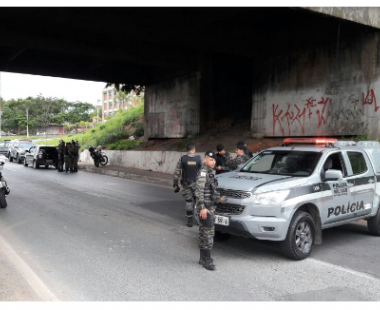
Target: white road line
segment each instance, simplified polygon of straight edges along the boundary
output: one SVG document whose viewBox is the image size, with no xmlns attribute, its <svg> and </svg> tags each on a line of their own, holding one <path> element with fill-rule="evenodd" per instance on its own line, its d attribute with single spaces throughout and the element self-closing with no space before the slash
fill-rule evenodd
<svg viewBox="0 0 380 310">
<path fill-rule="evenodd" d="M 18 170 L 15 170 L 8 168 L 5 170 L 9 170 L 15 172 Z"/>
<path fill-rule="evenodd" d="M 2 253 L 6 255 L 9 260 L 31 287 L 39 297 L 43 301 L 59 301 L 59 300 L 42 281 L 23 260 L 11 247 L 1 236 L 0 238 L 0 246 Z"/>
<path fill-rule="evenodd" d="M 316 259 L 310 258 L 307 259 L 307 260 L 320 265 L 344 272 L 369 280 L 376 281 L 380 283 L 380 279 L 369 274 L 364 273 L 360 272 L 344 267 L 321 261 Z"/>
</svg>

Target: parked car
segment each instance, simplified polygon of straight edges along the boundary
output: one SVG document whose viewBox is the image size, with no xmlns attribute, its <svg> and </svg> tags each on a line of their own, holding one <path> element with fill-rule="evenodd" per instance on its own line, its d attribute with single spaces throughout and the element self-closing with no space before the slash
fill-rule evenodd
<svg viewBox="0 0 380 310">
<path fill-rule="evenodd" d="M 24 166 L 27 167 L 32 164 L 33 168 L 37 169 L 40 167 L 38 166 L 43 166 L 47 169 L 51 165 L 55 167 L 57 170 L 58 164 L 58 152 L 56 147 L 52 146 L 48 146 L 36 145 L 37 146 L 32 146 L 26 153 L 24 160 Z"/>
<path fill-rule="evenodd" d="M 30 149 L 32 146 L 36 146 L 37 145 L 31 141 L 33 140 L 23 140 L 15 139 L 10 142 L 10 144 L 8 156 L 10 162 L 13 162 L 14 159 L 18 163 L 22 163 L 24 159 L 25 155 L 25 151 Z"/>
<path fill-rule="evenodd" d="M 0 154 L 5 156 L 6 157 L 7 157 L 9 153 L 10 141 L 11 140 L 5 140 L 1 142 L 0 143 Z"/>
</svg>

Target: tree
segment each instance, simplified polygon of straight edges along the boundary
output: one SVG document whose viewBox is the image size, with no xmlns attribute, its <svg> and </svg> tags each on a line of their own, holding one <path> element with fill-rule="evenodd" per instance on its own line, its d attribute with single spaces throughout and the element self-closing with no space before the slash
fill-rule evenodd
<svg viewBox="0 0 380 310">
<path fill-rule="evenodd" d="M 106 88 L 112 86 L 113 84 L 118 92 L 121 91 L 127 94 L 133 91 L 135 92 L 138 97 L 140 94 L 145 92 L 145 86 L 136 85 L 125 83 L 107 83 L 106 86 Z"/>
</svg>

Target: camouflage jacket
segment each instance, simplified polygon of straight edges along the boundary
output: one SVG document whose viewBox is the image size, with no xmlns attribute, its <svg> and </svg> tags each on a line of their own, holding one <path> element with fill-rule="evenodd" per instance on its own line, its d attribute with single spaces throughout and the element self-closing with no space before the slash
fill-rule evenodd
<svg viewBox="0 0 380 310">
<path fill-rule="evenodd" d="M 239 167 L 238 166 L 248 161 L 250 158 L 248 155 L 244 154 L 240 156 L 238 156 L 235 158 L 229 158 L 222 167 L 222 170 L 234 171 L 235 170 Z"/>
<path fill-rule="evenodd" d="M 201 208 L 202 210 L 206 206 L 213 204 L 219 199 L 220 195 L 217 189 L 218 184 L 214 174 L 214 170 L 207 166 L 207 165 L 203 163 L 197 175 L 195 195 L 197 200 L 197 203 L 202 205 Z"/>
</svg>

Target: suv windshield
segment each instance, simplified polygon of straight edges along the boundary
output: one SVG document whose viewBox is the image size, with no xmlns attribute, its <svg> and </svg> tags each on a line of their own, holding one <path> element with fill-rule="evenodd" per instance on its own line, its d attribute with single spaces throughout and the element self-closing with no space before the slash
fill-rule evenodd
<svg viewBox="0 0 380 310">
<path fill-rule="evenodd" d="M 278 151 L 265 151 L 259 154 L 242 168 L 241 171 L 253 173 L 258 173 L 282 175 L 295 176 L 308 176 L 312 174 L 322 154 L 318 152 L 290 151 L 284 151 L 280 150 Z"/>
<path fill-rule="evenodd" d="M 34 143 L 30 142 L 23 142 L 19 144 L 19 147 L 25 149 L 30 149 L 30 147 L 34 146 Z"/>
</svg>

